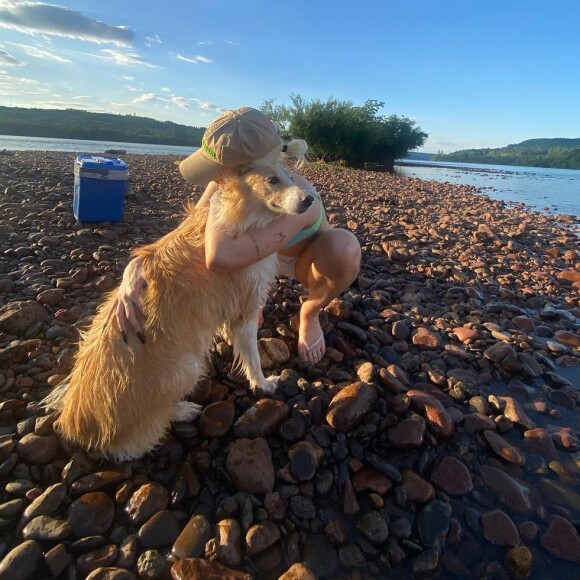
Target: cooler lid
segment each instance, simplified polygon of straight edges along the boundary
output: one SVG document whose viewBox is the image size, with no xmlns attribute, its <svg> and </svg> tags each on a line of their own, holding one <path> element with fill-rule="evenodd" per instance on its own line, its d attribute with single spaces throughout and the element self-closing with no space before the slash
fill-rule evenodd
<svg viewBox="0 0 580 580">
<path fill-rule="evenodd" d="M 92 155 L 88 154 L 82 154 L 76 157 L 75 163 L 78 167 L 84 169 L 105 169 L 111 171 L 127 171 L 127 164 L 119 158 Z"/>
</svg>

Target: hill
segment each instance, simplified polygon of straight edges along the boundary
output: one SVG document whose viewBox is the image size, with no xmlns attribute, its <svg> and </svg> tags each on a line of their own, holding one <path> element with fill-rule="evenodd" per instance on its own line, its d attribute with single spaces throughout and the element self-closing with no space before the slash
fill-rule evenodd
<svg viewBox="0 0 580 580">
<path fill-rule="evenodd" d="M 506 165 L 580 169 L 580 139 L 555 138 L 551 139 L 543 138 L 525 140 L 519 143 L 500 148 L 487 148 L 462 150 L 447 154 L 439 153 L 431 158 L 436 161 L 446 161 Z"/>
<path fill-rule="evenodd" d="M 98 140 L 117 142 L 142 143 L 188 146 L 197 147 L 201 145 L 201 139 L 206 128 L 186 126 L 167 121 L 163 122 L 140 116 L 100 113 L 95 113 L 72 109 L 61 110 L 8 107 L 0 107 L 0 134 L 18 136 Z"/>
</svg>

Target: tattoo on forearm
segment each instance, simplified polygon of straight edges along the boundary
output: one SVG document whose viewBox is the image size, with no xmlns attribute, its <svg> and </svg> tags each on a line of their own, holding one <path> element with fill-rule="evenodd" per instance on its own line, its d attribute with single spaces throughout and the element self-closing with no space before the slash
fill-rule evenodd
<svg viewBox="0 0 580 580">
<path fill-rule="evenodd" d="M 282 232 L 279 232 L 274 235 L 274 239 L 276 243 L 282 242 L 282 241 L 286 239 L 287 235 Z"/>
<path fill-rule="evenodd" d="M 258 261 L 261 260 L 261 255 L 259 246 L 257 241 L 253 235 L 252 234 L 248 234 L 248 235 L 253 242 L 255 247 L 256 253 L 256 254 Z"/>
</svg>

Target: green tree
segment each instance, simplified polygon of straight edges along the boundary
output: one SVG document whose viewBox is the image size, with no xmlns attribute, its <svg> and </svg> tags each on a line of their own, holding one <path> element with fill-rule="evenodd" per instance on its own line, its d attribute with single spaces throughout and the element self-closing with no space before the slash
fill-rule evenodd
<svg viewBox="0 0 580 580">
<path fill-rule="evenodd" d="M 409 151 L 415 149 L 423 144 L 428 135 L 419 129 L 411 119 L 395 115 L 382 116 L 378 113 L 385 103 L 377 100 L 368 100 L 361 106 L 357 106 L 350 102 L 330 98 L 326 101 L 316 100 L 309 102 L 293 93 L 290 97 L 291 105 L 277 105 L 273 99 L 266 100 L 260 109 L 275 122 L 284 138 L 292 136 L 305 139 L 309 143 L 311 156 L 317 159 L 331 162 L 340 161 L 354 167 L 373 166 L 391 169 L 395 159 L 406 156 Z"/>
</svg>

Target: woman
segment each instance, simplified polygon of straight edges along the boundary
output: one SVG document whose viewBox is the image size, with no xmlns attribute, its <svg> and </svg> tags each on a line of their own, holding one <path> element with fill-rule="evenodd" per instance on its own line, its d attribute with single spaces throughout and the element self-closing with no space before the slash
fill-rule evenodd
<svg viewBox="0 0 580 580">
<path fill-rule="evenodd" d="M 205 238 L 206 265 L 208 269 L 223 272 L 235 271 L 253 264 L 275 252 L 280 256 L 280 274 L 297 279 L 308 289 L 308 294 L 300 309 L 298 351 L 301 360 L 316 363 L 323 357 L 326 348 L 319 320 L 319 311 L 348 288 L 358 275 L 361 252 L 357 238 L 349 231 L 331 227 L 327 220 L 320 196 L 309 182 L 300 175 L 293 173 L 296 185 L 314 195 L 315 201 L 304 214 L 280 217 L 263 228 L 259 228 L 238 237 L 215 227 L 210 211 Z M 223 114 L 208 127 L 202 139 L 202 147 L 180 164 L 180 172 L 187 181 L 199 185 L 208 185 L 197 205 L 211 204 L 211 198 L 219 188 L 219 181 L 251 165 L 262 163 L 276 163 L 280 153 L 286 150 L 272 121 L 257 109 L 243 107 Z M 126 333 L 127 323 L 142 336 L 145 317 L 141 312 L 139 296 L 146 283 L 140 261 L 137 257 L 127 266 L 111 313 L 120 331 Z"/>
</svg>

